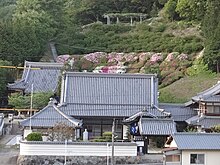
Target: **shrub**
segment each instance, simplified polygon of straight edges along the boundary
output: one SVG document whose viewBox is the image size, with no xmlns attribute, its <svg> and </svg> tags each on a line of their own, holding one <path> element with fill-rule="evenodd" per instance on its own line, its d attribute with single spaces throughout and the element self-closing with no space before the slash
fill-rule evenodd
<svg viewBox="0 0 220 165">
<path fill-rule="evenodd" d="M 154 28 L 153 31 L 158 32 L 164 32 L 166 29 L 166 25 L 164 24 L 160 24 Z"/>
<path fill-rule="evenodd" d="M 43 139 L 42 138 L 42 134 L 38 132 L 34 132 L 29 134 L 28 135 L 26 138 L 27 141 L 42 141 Z"/>
<path fill-rule="evenodd" d="M 112 132 L 104 132 L 102 137 L 97 137 L 91 141 L 95 142 L 111 142 L 112 140 Z"/>
</svg>

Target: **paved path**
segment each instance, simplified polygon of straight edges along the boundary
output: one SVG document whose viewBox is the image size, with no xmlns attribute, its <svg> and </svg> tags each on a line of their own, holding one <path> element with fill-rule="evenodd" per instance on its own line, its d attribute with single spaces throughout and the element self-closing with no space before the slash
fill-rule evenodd
<svg viewBox="0 0 220 165">
<path fill-rule="evenodd" d="M 17 149 L 13 149 L 1 148 L 0 151 L 0 164 L 3 165 L 16 165 L 17 163 L 17 159 L 19 152 L 19 150 Z"/>
<path fill-rule="evenodd" d="M 15 146 L 12 147 L 12 145 L 14 145 L 16 143 L 18 134 L 22 133 L 21 132 L 18 126 L 18 122 L 16 121 L 14 121 L 12 125 L 13 125 L 11 130 L 8 132 L 11 134 L 4 135 L 1 137 L 0 138 L 0 165 L 16 165 L 17 163 L 17 158 L 19 154 L 19 149 L 15 148 Z M 10 123 L 9 125 L 6 120 L 6 124 L 8 124 L 8 126 L 10 126 Z"/>
</svg>

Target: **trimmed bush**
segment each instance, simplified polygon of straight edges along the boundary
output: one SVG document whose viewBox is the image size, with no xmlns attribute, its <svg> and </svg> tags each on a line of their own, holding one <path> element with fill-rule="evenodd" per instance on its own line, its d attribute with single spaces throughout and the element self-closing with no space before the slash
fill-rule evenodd
<svg viewBox="0 0 220 165">
<path fill-rule="evenodd" d="M 42 134 L 39 132 L 32 132 L 34 133 L 30 133 L 26 138 L 27 141 L 42 141 L 43 139 L 42 138 Z"/>
</svg>

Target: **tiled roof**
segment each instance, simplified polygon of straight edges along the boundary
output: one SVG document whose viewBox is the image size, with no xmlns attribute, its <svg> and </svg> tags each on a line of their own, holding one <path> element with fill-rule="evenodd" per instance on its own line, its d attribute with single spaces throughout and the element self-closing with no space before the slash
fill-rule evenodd
<svg viewBox="0 0 220 165">
<path fill-rule="evenodd" d="M 62 106 L 58 108 L 60 109 L 67 114 L 75 117 L 79 116 L 83 116 L 104 117 L 129 117 L 143 110 L 145 110 L 154 115 L 159 117 L 163 117 L 167 115 L 159 111 L 155 108 L 151 108 L 150 106 L 138 105 L 134 105 L 130 104 L 126 105 L 119 105 L 99 104 L 67 104 Z"/>
<path fill-rule="evenodd" d="M 219 103 L 220 101 L 220 95 L 216 95 L 206 98 L 203 99 L 202 102 L 213 102 L 214 103 L 215 102 Z"/>
<path fill-rule="evenodd" d="M 219 99 L 214 96 L 220 93 L 220 84 L 219 82 L 213 86 L 212 87 L 201 92 L 196 95 L 197 96 L 192 97 L 192 100 L 191 100 L 184 104 L 187 106 L 188 106 L 195 103 L 195 102 L 199 102 L 200 100 L 203 101 L 207 101 L 208 103 L 209 98 L 212 97 L 214 98 L 211 98 L 211 102 L 214 101 L 214 103 L 216 99 Z"/>
<path fill-rule="evenodd" d="M 192 99 L 196 101 L 198 101 L 201 99 L 199 98 L 204 99 L 217 94 L 220 93 L 220 83 L 218 83 L 216 84 L 212 87 L 202 92 L 197 94 L 197 96 L 194 96 Z"/>
<path fill-rule="evenodd" d="M 219 125 L 220 123 L 220 117 L 216 116 L 204 116 L 200 117 L 197 115 L 185 121 L 189 124 L 192 125 L 199 125 L 204 127 L 202 128 L 206 128 L 208 129 L 216 125 Z"/>
<path fill-rule="evenodd" d="M 172 135 L 173 138 L 176 143 L 178 149 L 181 150 L 220 150 L 220 133 L 194 133 L 188 132 L 190 133 L 176 133 Z"/>
<path fill-rule="evenodd" d="M 74 145 L 94 145 L 107 146 L 107 143 L 110 147 L 112 144 L 108 142 L 92 142 L 86 141 L 78 142 L 80 141 L 70 142 L 68 140 L 67 144 Z M 47 144 L 51 145 L 49 144 L 64 145 L 65 143 L 65 141 L 20 141 L 20 143 L 27 144 Z M 133 142 L 114 142 L 114 145 L 117 146 L 137 146 L 137 144 Z"/>
<path fill-rule="evenodd" d="M 61 69 L 63 66 L 63 64 L 54 63 L 38 62 L 27 62 L 26 60 L 25 64 L 25 68 L 23 72 L 22 79 L 12 84 L 8 84 L 8 88 L 12 90 L 24 90 L 25 93 L 30 93 L 31 91 L 31 86 L 33 83 L 34 91 L 35 92 L 47 92 L 52 91 L 52 92 L 56 91 L 58 83 L 58 79 L 61 74 Z"/>
<path fill-rule="evenodd" d="M 46 107 L 31 117 L 31 122 L 30 119 L 30 118 L 24 120 L 20 122 L 21 125 L 26 127 L 30 126 L 30 122 L 32 127 L 44 127 L 49 128 L 47 127 L 52 127 L 56 124 L 61 122 L 66 124 L 70 126 L 76 127 L 80 127 L 82 125 L 82 121 L 80 120 L 74 119 L 74 118 L 69 116 L 63 112 L 59 110 L 56 106 L 51 103 L 49 103 Z"/>
<path fill-rule="evenodd" d="M 140 134 L 143 135 L 170 135 L 176 132 L 176 126 L 174 121 L 170 119 L 163 119 L 147 118 L 141 118 L 140 122 L 139 123 Z"/>
<path fill-rule="evenodd" d="M 66 89 L 62 92 L 64 92 L 64 98 L 66 98 L 66 103 L 74 104 L 99 104 L 120 105 L 124 104 L 131 105 L 146 105 L 144 106 L 155 104 L 153 105 L 158 105 L 157 98 L 157 86 L 158 80 L 156 75 L 139 74 L 119 74 L 87 73 L 67 72 L 65 77 L 66 85 Z"/>
<path fill-rule="evenodd" d="M 163 109 L 167 112 L 170 112 L 171 114 L 171 118 L 175 121 L 184 121 L 196 115 L 197 114 L 196 111 L 195 111 L 188 107 L 184 107 L 186 106 L 183 104 L 179 104 L 163 103 L 159 103 L 159 108 Z"/>
</svg>

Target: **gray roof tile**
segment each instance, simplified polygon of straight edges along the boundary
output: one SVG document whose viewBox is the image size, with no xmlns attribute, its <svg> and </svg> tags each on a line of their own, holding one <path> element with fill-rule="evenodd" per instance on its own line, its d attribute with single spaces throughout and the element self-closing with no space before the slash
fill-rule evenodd
<svg viewBox="0 0 220 165">
<path fill-rule="evenodd" d="M 176 133 L 172 135 L 173 138 L 177 145 L 177 148 L 180 150 L 220 150 L 220 134 L 218 133 L 194 133 L 188 132 L 190 133 Z"/>
<path fill-rule="evenodd" d="M 8 88 L 12 90 L 24 90 L 25 93 L 30 93 L 31 91 L 31 87 L 32 83 L 34 87 L 34 92 L 47 92 L 51 91 L 52 92 L 56 91 L 58 83 L 58 79 L 61 74 L 61 69 L 63 66 L 63 64 L 54 63 L 34 62 L 27 62 L 26 60 L 25 64 L 25 68 L 23 72 L 22 79 L 12 84 L 8 84 Z"/>
<path fill-rule="evenodd" d="M 151 106 L 137 105 L 131 105 L 133 104 L 127 105 L 119 105 L 99 104 L 68 104 L 60 107 L 59 108 L 64 112 L 67 114 L 75 117 L 80 116 L 88 116 L 107 117 L 128 117 L 137 113 L 143 110 L 145 110 L 154 115 L 159 117 L 163 117 L 167 115 L 163 113 L 154 108 L 149 107 Z"/>
<path fill-rule="evenodd" d="M 147 118 L 141 118 L 139 125 L 140 130 L 140 134 L 143 135 L 170 135 L 176 132 L 176 126 L 174 121 L 170 119 L 163 119 Z"/>
<path fill-rule="evenodd" d="M 219 103 L 220 101 L 220 95 L 216 95 L 206 98 L 203 99 L 202 102 L 213 102 L 214 103 L 215 102 Z"/>
<path fill-rule="evenodd" d="M 59 112 L 61 111 L 54 106 L 56 105 L 48 104 L 45 108 L 38 112 L 34 115 L 31 118 L 31 122 L 30 119 L 30 118 L 24 120 L 20 122 L 21 125 L 26 127 L 30 126 L 30 122 L 32 127 L 44 127 L 49 128 L 47 127 L 52 127 L 56 124 L 60 122 L 64 123 L 70 126 L 77 127 L 79 127 L 80 126 L 82 121 L 75 119 L 74 118 L 69 116 L 62 112 Z"/>
<path fill-rule="evenodd" d="M 183 104 L 179 104 L 163 103 L 159 103 L 159 108 L 161 108 L 165 110 L 166 112 L 170 112 L 171 114 L 171 118 L 175 121 L 184 121 L 196 115 L 197 114 L 196 111 L 195 111 L 188 107 L 184 107 L 186 106 Z"/>
<path fill-rule="evenodd" d="M 139 74 L 105 74 L 97 73 L 99 74 L 91 73 L 87 73 L 67 72 L 66 75 L 67 86 L 66 91 L 66 103 L 70 103 L 97 104 L 119 104 L 117 105 L 126 104 L 147 105 L 151 105 L 151 94 L 153 94 L 154 99 L 154 104 L 157 105 L 157 83 L 158 79 L 155 75 Z M 151 91 L 151 87 L 153 87 L 153 93 Z"/>
<path fill-rule="evenodd" d="M 189 124 L 192 125 L 199 125 L 204 127 L 202 128 L 208 129 L 216 125 L 219 125 L 220 123 L 220 117 L 216 116 L 204 116 L 200 117 L 197 115 L 195 116 L 194 116 L 191 118 L 185 121 Z"/>
<path fill-rule="evenodd" d="M 210 88 L 207 89 L 199 93 L 195 96 L 193 96 L 191 101 L 187 102 L 186 105 L 188 106 L 195 103 L 196 102 L 200 101 L 201 99 L 201 101 L 209 99 L 211 97 L 216 95 L 220 93 L 220 83 L 218 83 L 216 84 Z"/>
</svg>

